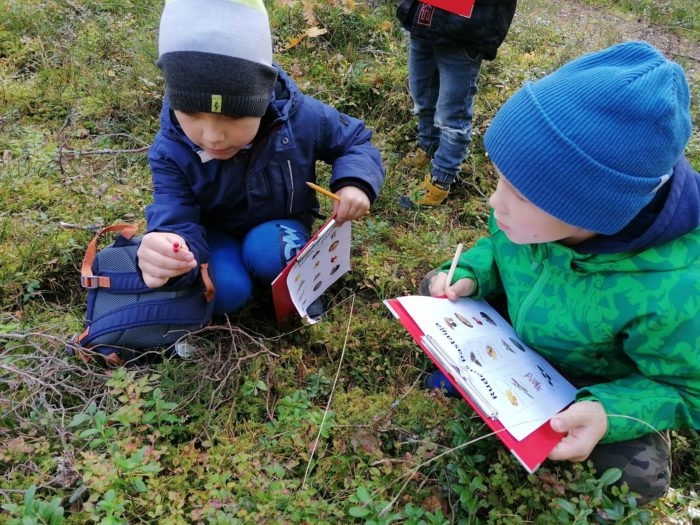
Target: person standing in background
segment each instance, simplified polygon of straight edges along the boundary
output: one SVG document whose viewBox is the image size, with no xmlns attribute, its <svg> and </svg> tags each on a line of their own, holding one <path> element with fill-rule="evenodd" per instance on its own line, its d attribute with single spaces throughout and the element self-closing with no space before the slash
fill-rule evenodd
<svg viewBox="0 0 700 525">
<path fill-rule="evenodd" d="M 397 18 L 410 35 L 408 66 L 410 93 L 414 104 L 413 111 L 418 117 L 418 145 L 431 160 L 431 169 L 424 179 L 416 195 L 412 197 L 403 196 L 399 202 L 403 207 L 436 206 L 444 202 L 467 154 L 472 134 L 472 121 L 478 77 L 483 60 L 493 60 L 509 29 L 516 9 L 517 0 L 476 0 L 470 18 L 415 0 L 400 0 L 397 9 Z"/>
</svg>

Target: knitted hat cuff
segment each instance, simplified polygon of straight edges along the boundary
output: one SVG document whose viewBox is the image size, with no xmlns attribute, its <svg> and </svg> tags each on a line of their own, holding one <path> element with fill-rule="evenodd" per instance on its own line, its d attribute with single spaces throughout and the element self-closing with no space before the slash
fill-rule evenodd
<svg viewBox="0 0 700 525">
<path fill-rule="evenodd" d="M 165 79 L 167 96 L 173 109 L 189 112 L 211 112 L 235 117 L 252 116 L 258 117 L 264 115 L 272 96 L 278 70 L 273 67 L 240 58 L 216 54 L 190 51 L 179 51 L 162 54 L 156 65 L 162 69 Z M 229 71 L 237 74 L 224 74 Z"/>
<path fill-rule="evenodd" d="M 511 184 L 526 198 L 541 209 L 565 223 L 602 234 L 612 234 L 622 229 L 653 197 L 653 193 L 662 181 L 662 177 L 644 179 L 619 172 L 599 163 L 567 138 L 551 121 L 539 105 L 528 83 L 507 101 L 494 118 L 484 137 L 484 145 L 494 164 Z"/>
<path fill-rule="evenodd" d="M 166 95 L 172 109 L 190 113 L 219 113 L 226 116 L 239 118 L 244 117 L 259 117 L 263 116 L 269 103 L 269 97 L 236 97 L 228 96 L 224 97 L 216 93 L 208 95 L 198 92 L 185 92 L 167 88 Z"/>
</svg>

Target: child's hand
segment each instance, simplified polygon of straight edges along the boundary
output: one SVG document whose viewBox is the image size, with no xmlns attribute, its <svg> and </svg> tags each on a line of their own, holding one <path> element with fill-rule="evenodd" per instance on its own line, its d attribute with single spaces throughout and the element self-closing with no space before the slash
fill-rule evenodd
<svg viewBox="0 0 700 525">
<path fill-rule="evenodd" d="M 459 279 L 450 286 L 447 286 L 447 273 L 443 272 L 437 272 L 432 278 L 430 282 L 430 295 L 434 297 L 439 296 L 445 296 L 452 301 L 462 297 L 471 295 L 475 289 L 475 281 L 469 278 Z"/>
<path fill-rule="evenodd" d="M 549 459 L 556 460 L 568 460 L 574 462 L 580 462 L 586 460 L 594 448 L 607 431 L 607 416 L 601 403 L 593 401 L 581 401 L 574 404 L 554 417 L 550 422 L 552 429 L 558 432 L 568 433 L 549 455 Z"/>
<path fill-rule="evenodd" d="M 364 191 L 354 186 L 346 186 L 335 192 L 341 199 L 334 203 L 334 211 L 337 213 L 336 220 L 339 225 L 349 220 L 355 220 L 365 215 L 369 211 L 370 205 L 370 200 Z"/>
<path fill-rule="evenodd" d="M 145 235 L 141 241 L 137 254 L 139 266 L 145 283 L 149 288 L 157 288 L 165 285 L 170 278 L 184 274 L 196 267 L 197 263 L 193 254 L 189 251 L 183 238 L 176 234 L 167 232 L 152 232 Z"/>
</svg>

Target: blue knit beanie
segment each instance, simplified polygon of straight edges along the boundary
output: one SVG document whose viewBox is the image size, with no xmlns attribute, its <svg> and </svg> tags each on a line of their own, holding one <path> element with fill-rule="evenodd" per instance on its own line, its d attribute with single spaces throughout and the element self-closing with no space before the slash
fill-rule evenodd
<svg viewBox="0 0 700 525">
<path fill-rule="evenodd" d="M 172 108 L 188 112 L 200 112 L 219 113 L 233 117 L 262 116 L 268 108 L 278 72 L 272 65 L 272 43 L 268 15 L 262 0 L 166 0 L 159 27 L 159 57 L 156 65 L 162 69 L 166 85 L 166 93 Z"/>
<path fill-rule="evenodd" d="M 691 134 L 689 85 L 681 67 L 663 56 L 659 50 L 644 42 L 627 42 L 577 58 L 539 81 L 528 83 L 511 97 L 496 114 L 484 137 L 484 144 L 494 164 L 511 184 L 531 202 L 549 214 L 571 225 L 602 234 L 613 234 L 625 227 L 653 197 L 655 193 L 671 176 L 673 167 L 681 157 Z"/>
</svg>

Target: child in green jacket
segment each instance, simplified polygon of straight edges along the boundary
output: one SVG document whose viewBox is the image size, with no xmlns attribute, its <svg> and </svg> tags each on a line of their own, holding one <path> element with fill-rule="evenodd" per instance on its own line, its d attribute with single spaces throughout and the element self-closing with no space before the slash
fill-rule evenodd
<svg viewBox="0 0 700 525">
<path fill-rule="evenodd" d="M 685 427 L 700 428 L 700 177 L 683 157 L 691 132 L 689 85 L 680 66 L 664 57 L 657 49 L 643 42 L 627 42 L 578 58 L 538 81 L 528 83 L 500 108 L 483 140 L 500 180 L 491 199 L 490 234 L 462 255 L 451 283 L 446 282 L 447 263 L 425 281 L 431 295 L 468 296 L 493 300 L 505 296 L 508 315 L 519 336 L 579 386 L 575 403 L 552 419 L 552 428 L 566 435 L 549 456 L 550 460 L 592 461 L 600 474 L 609 467 L 621 468 L 624 480 L 644 503 L 663 495 L 669 487 L 669 445 L 665 430 Z"/>
</svg>

